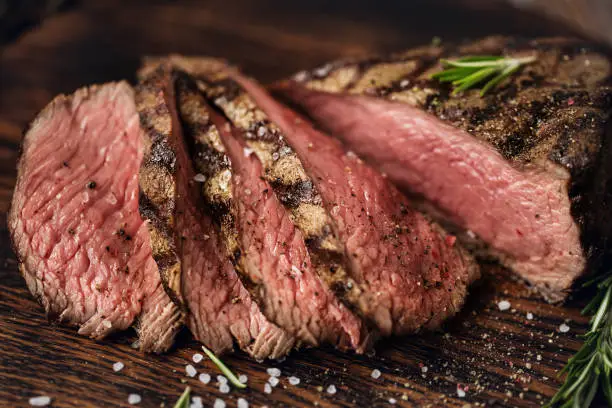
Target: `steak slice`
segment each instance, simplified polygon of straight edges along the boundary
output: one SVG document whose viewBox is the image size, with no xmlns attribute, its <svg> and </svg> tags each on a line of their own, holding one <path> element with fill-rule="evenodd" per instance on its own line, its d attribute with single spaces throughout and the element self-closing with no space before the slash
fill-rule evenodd
<svg viewBox="0 0 612 408">
<path fill-rule="evenodd" d="M 210 210 L 219 224 L 230 249 L 230 255 L 254 297 L 258 300 L 267 317 L 310 346 L 328 342 L 342 348 L 350 347 L 362 353 L 368 341 L 360 320 L 339 302 L 319 278 L 313 266 L 301 232 L 295 227 L 290 217 L 263 176 L 261 164 L 239 137 L 240 132 L 209 107 L 204 97 L 199 91 L 195 82 L 184 73 L 179 77 L 178 84 L 181 115 L 188 137 L 193 144 L 192 155 L 203 182 L 203 192 Z"/>
<path fill-rule="evenodd" d="M 609 259 L 612 199 L 611 166 L 606 158 L 611 146 L 609 137 L 612 90 L 610 86 L 610 60 L 607 55 L 580 41 L 562 39 L 520 40 L 509 38 L 491 37 L 464 46 L 424 47 L 388 57 L 355 62 L 336 62 L 313 71 L 298 74 L 295 81 L 284 84 L 283 93 L 306 110 L 311 117 L 382 171 L 401 188 L 422 197 L 443 218 L 467 232 L 463 238 L 476 236 L 488 246 L 488 251 L 538 289 L 551 301 L 563 300 L 570 285 L 588 266 L 595 270 Z M 439 70 L 438 59 L 477 54 L 537 55 L 537 60 L 482 99 L 474 89 L 453 97 L 447 87 L 429 79 L 430 74 Z"/>
<path fill-rule="evenodd" d="M 103 338 L 114 331 L 127 329 L 140 314 L 138 329 L 141 350 L 159 352 L 168 348 L 181 325 L 181 314 L 164 291 L 155 262 L 152 257 L 149 233 L 138 212 L 138 170 L 143 154 L 141 142 L 142 134 L 131 88 L 125 81 L 80 89 L 71 96 L 58 96 L 38 115 L 25 135 L 18 171 L 18 177 L 9 215 L 9 228 L 22 273 L 31 292 L 43 305 L 50 319 L 79 326 L 79 333 L 97 339 Z"/>
<path fill-rule="evenodd" d="M 141 166 L 141 214 L 149 220 L 152 233 L 158 240 L 157 245 L 153 245 L 153 254 L 160 269 L 167 271 L 161 275 L 170 293 L 189 311 L 187 323 L 195 338 L 205 344 L 217 354 L 233 350 L 234 339 L 241 348 L 258 360 L 266 358 L 280 358 L 289 352 L 295 340 L 281 329 L 267 321 L 240 282 L 227 256 L 224 244 L 209 216 L 204 213 L 201 196 L 178 117 L 174 75 L 171 67 L 165 64 L 141 78 L 138 90 L 139 109 L 142 124 L 147 131 L 148 141 L 144 144 L 150 147 Z"/>
<path fill-rule="evenodd" d="M 410 207 L 410 203 L 393 185 L 351 153 L 346 154 L 338 142 L 316 130 L 304 119 L 271 98 L 261 86 L 241 75 L 235 74 L 236 79 L 256 102 L 279 127 L 290 146 L 295 150 L 321 195 L 328 211 L 333 219 L 351 260 L 351 268 L 357 278 L 370 292 L 374 301 L 373 317 L 383 335 L 417 332 L 421 327 L 436 328 L 447 318 L 455 314 L 464 302 L 468 285 L 479 276 L 479 268 L 470 255 L 455 243 L 455 238 L 443 232 L 441 228 Z"/>
</svg>

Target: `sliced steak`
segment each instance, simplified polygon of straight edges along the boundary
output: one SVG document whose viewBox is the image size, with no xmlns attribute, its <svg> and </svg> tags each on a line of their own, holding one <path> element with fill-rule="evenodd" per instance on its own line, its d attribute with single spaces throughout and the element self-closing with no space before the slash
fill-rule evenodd
<svg viewBox="0 0 612 408">
<path fill-rule="evenodd" d="M 466 237 L 475 235 L 489 247 L 488 251 L 536 287 L 551 301 L 562 300 L 572 283 L 588 265 L 595 269 L 609 259 L 612 201 L 611 166 L 606 158 L 611 148 L 610 137 L 606 138 L 612 104 L 609 57 L 587 44 L 573 40 L 549 39 L 530 41 L 493 37 L 459 47 L 424 47 L 388 57 L 361 61 L 331 63 L 314 71 L 297 74 L 295 81 L 285 84 L 282 92 L 307 111 L 310 116 L 382 171 L 403 189 L 424 198 L 443 218 L 466 231 Z M 482 99 L 475 89 L 453 97 L 447 87 L 428 78 L 439 69 L 438 59 L 479 54 L 536 55 L 538 59 Z"/>
<path fill-rule="evenodd" d="M 222 240 L 211 220 L 203 211 L 203 204 L 196 175 L 185 143 L 177 111 L 177 96 L 182 103 L 181 96 L 175 95 L 175 79 L 171 66 L 163 64 L 140 80 L 138 95 L 140 116 L 148 138 L 144 145 L 149 147 L 140 169 L 141 202 L 141 214 L 150 221 L 151 234 L 159 239 L 157 245 L 153 244 L 153 256 L 159 267 L 168 290 L 188 311 L 188 325 L 197 340 L 201 341 L 218 354 L 232 350 L 234 342 L 257 359 L 282 357 L 289 352 L 295 340 L 281 329 L 267 321 L 240 282 L 229 260 Z M 185 107 L 183 116 L 189 117 L 189 107 Z"/>
<path fill-rule="evenodd" d="M 241 139 L 241 132 L 210 108 L 194 82 L 185 73 L 178 81 L 180 105 L 183 123 L 193 144 L 194 163 L 200 173 L 204 194 L 211 213 L 217 219 L 229 248 L 231 257 L 253 296 L 259 303 L 268 318 L 278 324 L 307 345 L 317 345 L 325 341 L 341 348 L 351 347 L 361 353 L 367 345 L 368 339 L 359 318 L 335 298 L 333 294 L 319 278 L 313 266 L 301 231 L 295 227 L 289 213 L 283 206 L 264 177 L 261 165 L 257 158 Z"/>
<path fill-rule="evenodd" d="M 141 350 L 159 352 L 167 350 L 181 324 L 181 314 L 164 291 L 157 267 L 152 257 L 149 233 L 138 212 L 138 169 L 143 156 L 142 133 L 131 87 L 125 81 L 81 89 L 71 96 L 59 96 L 45 108 L 33 122 L 25 137 L 18 169 L 18 178 L 9 215 L 9 227 L 22 272 L 30 291 L 40 300 L 51 319 L 79 326 L 79 333 L 99 340 L 114 331 L 128 328 L 137 316 L 141 315 L 138 327 Z"/>
<path fill-rule="evenodd" d="M 455 242 L 455 238 L 443 232 L 441 228 L 410 207 L 408 200 L 388 181 L 382 175 L 365 164 L 353 154 L 346 154 L 338 142 L 316 130 L 304 119 L 271 98 L 261 86 L 243 76 L 236 74 L 236 78 L 254 100 L 280 128 L 284 137 L 297 154 L 320 192 L 326 207 L 333 219 L 351 260 L 351 267 L 357 280 L 371 292 L 374 301 L 373 318 L 384 335 L 413 333 L 423 327 L 436 328 L 448 317 L 454 315 L 464 302 L 468 285 L 479 276 L 479 269 L 472 257 Z"/>
</svg>

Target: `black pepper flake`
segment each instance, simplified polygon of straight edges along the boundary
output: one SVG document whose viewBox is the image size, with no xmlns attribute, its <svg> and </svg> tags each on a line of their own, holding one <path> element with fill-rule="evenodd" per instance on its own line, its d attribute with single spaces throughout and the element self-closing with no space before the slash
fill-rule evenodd
<svg viewBox="0 0 612 408">
<path fill-rule="evenodd" d="M 124 241 L 129 241 L 133 238 L 129 235 L 126 235 L 124 239 L 126 240 Z"/>
<path fill-rule="evenodd" d="M 71 228 L 70 229 L 69 227 L 68 232 L 70 235 L 75 235 L 75 230 Z"/>
<path fill-rule="evenodd" d="M 98 184 L 94 181 L 91 181 L 87 183 L 87 188 L 91 189 L 95 189 L 97 185 Z"/>
<path fill-rule="evenodd" d="M 129 266 L 126 265 L 124 270 L 125 274 L 129 274 Z"/>
<path fill-rule="evenodd" d="M 107 252 L 110 252 L 110 247 L 108 246 L 106 246 L 105 249 Z"/>
<path fill-rule="evenodd" d="M 67 161 L 63 161 L 62 165 L 64 166 L 62 167 L 67 167 L 68 169 L 69 165 Z"/>
<path fill-rule="evenodd" d="M 118 236 L 124 236 L 125 234 L 125 230 L 122 228 L 120 228 L 117 233 Z"/>
</svg>

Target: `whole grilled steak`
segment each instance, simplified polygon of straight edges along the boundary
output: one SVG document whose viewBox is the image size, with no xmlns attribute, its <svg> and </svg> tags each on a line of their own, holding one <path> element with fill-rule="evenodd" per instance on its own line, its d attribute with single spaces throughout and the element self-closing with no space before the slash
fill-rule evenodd
<svg viewBox="0 0 612 408">
<path fill-rule="evenodd" d="M 373 296 L 373 318 L 384 335 L 412 333 L 423 327 L 436 328 L 448 317 L 454 315 L 464 302 L 468 284 L 478 277 L 479 269 L 472 257 L 455 242 L 455 238 L 446 234 L 422 215 L 410 207 L 410 203 L 393 185 L 351 153 L 346 154 L 338 142 L 316 130 L 304 119 L 271 98 L 262 87 L 244 76 L 236 75 L 237 79 L 255 101 L 281 129 L 288 143 L 297 153 L 320 193 L 327 209 L 333 219 L 351 260 L 351 265 L 358 282 L 362 283 Z"/>
<path fill-rule="evenodd" d="M 42 303 L 50 318 L 79 326 L 79 333 L 99 340 L 113 331 L 127 329 L 140 314 L 138 329 L 141 350 L 160 352 L 168 349 L 181 322 L 181 315 L 165 292 L 152 256 L 149 232 L 138 211 L 138 169 L 143 156 L 142 133 L 131 87 L 123 82 L 81 89 L 71 96 L 59 96 L 45 108 L 33 122 L 25 137 L 18 169 L 18 178 L 9 215 L 9 227 L 22 272 L 30 290 Z"/>
<path fill-rule="evenodd" d="M 145 146 L 149 146 L 140 169 L 141 201 L 140 205 L 142 216 L 149 220 L 152 233 L 159 241 L 153 245 L 153 256 L 162 272 L 162 278 L 172 296 L 188 310 L 188 326 L 196 338 L 218 353 L 232 350 L 234 341 L 256 359 L 281 357 L 289 352 L 295 340 L 281 329 L 267 321 L 240 282 L 226 254 L 225 246 L 210 218 L 204 212 L 198 181 L 186 146 L 176 110 L 178 100 L 182 116 L 195 119 L 197 113 L 183 92 L 175 92 L 175 76 L 171 66 L 162 64 L 140 80 L 137 99 L 142 123 L 147 135 Z"/>
<path fill-rule="evenodd" d="M 213 216 L 217 219 L 230 248 L 230 256 L 254 297 L 259 302 L 267 317 L 278 324 L 307 345 L 316 345 L 326 342 L 345 348 L 350 347 L 360 352 L 366 347 L 361 321 L 339 302 L 318 277 L 312 265 L 303 237 L 263 176 L 261 166 L 258 160 L 240 139 L 240 131 L 211 109 L 198 89 L 196 83 L 185 74 L 179 79 L 179 97 L 183 122 L 193 145 L 192 155 L 196 167 L 202 176 L 204 197 Z"/>
<path fill-rule="evenodd" d="M 593 269 L 604 263 L 610 248 L 612 188 L 609 155 L 611 143 L 609 136 L 612 95 L 609 58 L 588 45 L 574 40 L 554 39 L 527 41 L 495 37 L 459 47 L 452 46 L 424 47 L 388 57 L 356 62 L 337 62 L 315 70 L 298 74 L 294 81 L 283 85 L 282 92 L 352 149 L 372 163 L 402 188 L 421 197 L 444 219 L 466 231 L 464 238 L 476 236 L 488 246 L 488 251 L 536 287 L 551 301 L 562 300 L 572 283 L 590 265 Z M 439 69 L 438 59 L 482 54 L 536 55 L 538 59 L 484 98 L 480 98 L 477 89 L 453 96 L 447 88 L 428 78 Z"/>
</svg>

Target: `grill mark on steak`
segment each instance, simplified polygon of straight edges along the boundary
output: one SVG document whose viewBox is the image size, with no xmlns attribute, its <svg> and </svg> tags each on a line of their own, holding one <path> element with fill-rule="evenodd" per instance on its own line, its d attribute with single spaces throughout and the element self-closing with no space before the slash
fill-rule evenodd
<svg viewBox="0 0 612 408">
<path fill-rule="evenodd" d="M 235 78 L 278 126 L 289 144 L 299 156 L 321 195 L 327 209 L 337 226 L 341 238 L 352 261 L 351 269 L 364 288 L 364 296 L 368 296 L 372 305 L 371 316 L 383 335 L 412 333 L 423 327 L 435 328 L 460 308 L 464 301 L 468 284 L 479 276 L 479 269 L 473 258 L 462 248 L 454 244 L 455 238 L 447 235 L 440 228 L 412 209 L 407 199 L 379 173 L 366 165 L 352 153 L 345 154 L 339 143 L 317 131 L 304 119 L 275 101 L 255 82 L 235 72 Z"/>
<path fill-rule="evenodd" d="M 351 81 L 327 84 L 326 92 L 373 96 L 418 107 L 489 144 L 516 168 L 528 172 L 535 168 L 542 168 L 555 178 L 567 179 L 559 187 L 562 194 L 570 194 L 564 217 L 573 218 L 576 225 L 580 226 L 581 249 L 578 243 L 567 243 L 574 255 L 583 260 L 566 262 L 572 266 L 564 273 L 551 271 L 546 280 L 555 279 L 560 273 L 563 277 L 548 289 L 544 281 L 542 289 L 551 301 L 564 298 L 563 292 L 583 270 L 586 256 L 591 264 L 601 264 L 601 257 L 609 250 L 609 246 L 585 213 L 586 196 L 592 195 L 593 181 L 601 162 L 605 130 L 612 110 L 611 65 L 609 56 L 604 50 L 580 40 L 564 39 L 550 39 L 528 40 L 503 37 L 491 37 L 461 46 L 427 47 L 440 57 L 453 58 L 471 54 L 537 55 L 537 60 L 507 80 L 483 98 L 479 97 L 478 90 L 472 90 L 458 96 L 451 96 L 449 87 L 429 79 L 430 74 L 440 69 L 439 63 L 416 74 L 377 83 L 368 90 L 355 90 L 351 84 L 358 83 L 358 76 L 367 76 L 367 72 L 355 73 Z M 321 79 L 313 73 L 300 73 L 296 78 L 312 89 L 318 89 Z M 401 60 L 412 61 L 414 53 L 408 52 L 378 59 L 379 63 Z M 355 62 L 332 64 L 348 73 Z M 606 178 L 599 171 L 600 185 L 607 185 Z M 533 283 L 537 278 L 526 273 L 525 278 Z"/>
<path fill-rule="evenodd" d="M 248 147 L 257 155 L 264 168 L 263 177 L 283 195 L 283 202 L 289 203 L 290 215 L 292 220 L 302 233 L 307 244 L 311 259 L 319 275 L 328 287 L 332 289 L 342 302 L 354 312 L 363 317 L 368 309 L 367 301 L 361 297 L 361 287 L 355 283 L 345 265 L 346 259 L 342 243 L 338 239 L 333 222 L 325 210 L 318 195 L 313 198 L 309 196 L 297 206 L 292 206 L 293 197 L 303 197 L 300 188 L 308 178 L 297 156 L 283 140 L 282 135 L 276 127 L 268 121 L 266 116 L 244 92 L 236 93 L 236 88 L 241 88 L 227 76 L 227 65 L 219 61 L 205 58 L 188 58 L 177 56 L 170 56 L 170 61 L 196 78 L 200 89 L 227 116 L 234 126 L 242 131 Z M 145 64 L 144 71 L 150 70 L 159 59 L 149 59 Z M 225 87 L 231 84 L 229 93 L 225 94 Z M 292 201 L 288 199 L 287 192 L 291 192 Z M 280 188 L 282 182 L 284 189 Z"/>
<path fill-rule="evenodd" d="M 367 345 L 366 332 L 360 328 L 361 322 L 347 310 L 323 287 L 314 273 L 300 233 L 296 230 L 279 203 L 273 203 L 276 199 L 272 190 L 265 180 L 257 178 L 252 172 L 259 172 L 257 162 L 231 134 L 230 124 L 210 108 L 195 83 L 184 73 L 178 76 L 179 97 L 183 123 L 192 141 L 192 156 L 197 167 L 206 178 L 202 189 L 210 208 L 227 210 L 216 217 L 227 240 L 231 242 L 230 252 L 237 268 L 250 281 L 257 279 L 258 283 L 252 292 L 266 314 L 308 344 L 315 345 L 322 341 L 334 344 L 341 348 L 351 347 L 362 353 Z M 233 157 L 234 169 L 227 167 L 230 162 L 225 146 L 229 146 L 229 155 Z M 273 231 L 278 237 L 268 237 Z M 265 217 L 260 226 L 259 217 Z M 256 219 L 251 214 L 261 214 Z M 274 280 L 268 278 L 276 273 Z M 266 231 L 264 235 L 257 231 Z"/>
<path fill-rule="evenodd" d="M 79 333 L 100 340 L 113 331 L 127 329 L 139 314 L 138 334 L 141 350 L 159 352 L 167 350 L 181 325 L 180 315 L 163 289 L 156 265 L 151 256 L 150 238 L 147 229 L 138 213 L 138 188 L 137 171 L 142 157 L 141 132 L 132 89 L 122 82 L 80 89 L 70 96 L 60 95 L 44 109 L 32 123 L 24 138 L 16 186 L 9 215 L 9 228 L 22 273 L 30 290 L 43 305 L 49 316 L 63 322 L 80 326 Z"/>
<path fill-rule="evenodd" d="M 174 302 L 185 311 L 186 307 L 181 292 L 181 263 L 174 236 L 175 224 L 174 214 L 176 209 L 176 156 L 172 145 L 177 127 L 173 125 L 173 114 L 170 107 L 171 99 L 166 70 L 160 69 L 140 82 L 136 89 L 136 104 L 145 134 L 143 141 L 145 148 L 144 155 L 139 172 L 140 199 L 139 204 L 141 215 L 147 219 L 151 238 L 152 254 L 158 266 L 165 289 Z"/>
</svg>

